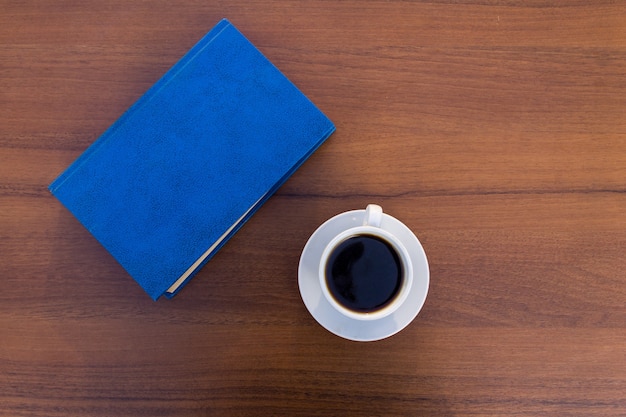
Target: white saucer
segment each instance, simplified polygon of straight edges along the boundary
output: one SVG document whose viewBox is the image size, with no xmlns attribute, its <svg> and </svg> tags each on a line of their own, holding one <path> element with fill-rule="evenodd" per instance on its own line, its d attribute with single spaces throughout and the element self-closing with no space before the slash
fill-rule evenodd
<svg viewBox="0 0 626 417">
<path fill-rule="evenodd" d="M 324 296 L 321 289 L 318 274 L 321 257 L 325 247 L 335 236 L 345 230 L 362 225 L 365 210 L 355 210 L 342 213 L 330 219 L 321 225 L 312 235 L 305 246 L 300 259 L 298 274 L 298 279 L 301 296 L 308 310 L 319 324 L 336 335 L 353 341 L 371 341 L 383 339 L 393 335 L 406 327 L 417 316 L 425 301 L 429 285 L 429 270 L 426 255 L 419 241 L 410 229 L 398 220 L 384 213 L 381 223 L 381 228 L 395 235 L 406 247 L 410 255 L 414 271 L 414 280 L 407 300 L 393 314 L 377 320 L 359 320 L 346 317 L 331 306 Z"/>
</svg>

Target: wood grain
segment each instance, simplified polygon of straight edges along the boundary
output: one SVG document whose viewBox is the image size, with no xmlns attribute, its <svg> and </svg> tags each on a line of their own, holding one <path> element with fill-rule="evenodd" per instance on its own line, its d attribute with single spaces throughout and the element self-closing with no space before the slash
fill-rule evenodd
<svg viewBox="0 0 626 417">
<path fill-rule="evenodd" d="M 0 267 L 0 416 L 409 415 L 535 415 L 626 416 L 626 19 L 626 5 L 611 1 L 302 1 L 47 1 L 29 2 L 6 0 L 0 2 Z M 222 17 L 228 17 L 337 124 L 337 131 L 175 299 L 152 302 L 113 259 L 48 192 L 46 186 Z M 422 242 L 430 262 L 432 284 L 424 309 L 412 324 L 394 337 L 373 343 L 351 343 L 329 333 L 316 323 L 299 299 L 296 268 L 303 245 L 320 223 L 340 212 L 375 202 L 413 229 Z"/>
</svg>

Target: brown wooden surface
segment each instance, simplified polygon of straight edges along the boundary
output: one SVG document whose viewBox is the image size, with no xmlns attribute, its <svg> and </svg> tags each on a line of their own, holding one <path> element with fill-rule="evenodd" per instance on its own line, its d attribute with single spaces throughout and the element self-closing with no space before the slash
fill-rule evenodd
<svg viewBox="0 0 626 417">
<path fill-rule="evenodd" d="M 626 6 L 620 1 L 285 1 L 0 1 L 0 416 L 404 415 L 626 415 Z M 337 131 L 174 300 L 151 301 L 111 257 L 48 192 L 46 186 L 222 17 L 228 17 L 337 124 Z M 308 314 L 297 289 L 297 266 L 301 250 L 316 226 L 339 212 L 363 207 L 375 202 L 413 229 L 424 245 L 431 267 L 431 290 L 422 312 L 408 328 L 387 340 L 370 343 L 349 342 L 327 332 Z"/>
</svg>

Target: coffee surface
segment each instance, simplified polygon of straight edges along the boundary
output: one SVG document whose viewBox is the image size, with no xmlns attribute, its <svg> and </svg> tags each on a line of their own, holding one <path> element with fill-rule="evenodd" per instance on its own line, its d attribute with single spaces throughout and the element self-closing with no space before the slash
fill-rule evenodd
<svg viewBox="0 0 626 417">
<path fill-rule="evenodd" d="M 401 288 L 403 276 L 402 264 L 398 255 L 391 245 L 381 238 L 371 235 L 358 235 L 347 239 L 339 244 L 330 255 L 325 268 L 326 280 L 330 293 L 340 304 L 349 309 L 359 312 L 373 312 L 382 308 L 391 303 Z"/>
</svg>

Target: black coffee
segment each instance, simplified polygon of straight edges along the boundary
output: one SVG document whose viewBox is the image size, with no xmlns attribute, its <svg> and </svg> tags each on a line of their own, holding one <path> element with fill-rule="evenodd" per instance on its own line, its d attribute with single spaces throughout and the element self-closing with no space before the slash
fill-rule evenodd
<svg viewBox="0 0 626 417">
<path fill-rule="evenodd" d="M 373 312 L 386 306 L 392 301 L 398 293 L 402 284 L 403 276 L 402 263 L 398 255 L 391 245 L 381 238 L 365 234 L 352 237 L 342 242 L 332 251 L 327 262 L 325 271 L 327 284 L 330 292 L 337 302 L 349 309 L 359 312 Z"/>
</svg>

